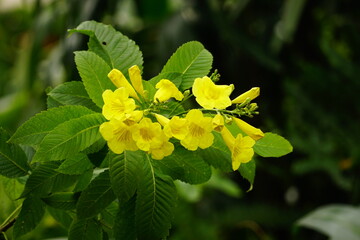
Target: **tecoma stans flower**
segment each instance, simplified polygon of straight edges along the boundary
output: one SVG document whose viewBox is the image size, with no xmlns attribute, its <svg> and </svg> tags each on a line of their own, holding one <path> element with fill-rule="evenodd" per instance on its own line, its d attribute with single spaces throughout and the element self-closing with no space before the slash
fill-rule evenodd
<svg viewBox="0 0 360 240">
<path fill-rule="evenodd" d="M 218 132 L 221 132 L 222 128 L 223 130 L 224 124 L 224 118 L 221 114 L 217 114 L 217 116 L 216 114 L 212 121 L 213 127 L 214 130 Z"/>
<path fill-rule="evenodd" d="M 119 154 L 120 154 L 126 150 L 136 151 L 138 148 L 132 136 L 132 134 L 133 128 L 137 125 L 133 124 L 129 126 L 119 119 L 114 118 L 107 122 L 101 124 L 99 130 L 104 139 L 107 141 L 108 146 L 114 153 Z"/>
<path fill-rule="evenodd" d="M 155 101 L 163 102 L 169 100 L 170 98 L 174 98 L 179 101 L 181 101 L 184 97 L 183 95 L 178 89 L 175 85 L 174 83 L 169 80 L 165 79 L 161 79 L 156 85 L 155 88 L 158 89 L 154 96 L 154 101 Z"/>
<path fill-rule="evenodd" d="M 171 155 L 174 150 L 174 146 L 170 141 L 169 143 L 168 138 L 163 135 L 163 144 L 158 148 L 151 148 L 148 152 L 152 157 L 153 159 L 160 160 L 167 156 Z"/>
<path fill-rule="evenodd" d="M 187 136 L 188 132 L 188 123 L 186 119 L 175 116 L 170 119 L 169 119 L 164 116 L 159 114 L 155 114 L 155 116 L 159 123 L 164 127 L 163 130 L 166 136 L 170 138 L 173 137 L 180 140 L 184 139 Z"/>
<path fill-rule="evenodd" d="M 141 72 L 138 66 L 136 65 L 133 66 L 128 69 L 130 80 L 134 89 L 135 89 L 137 93 L 144 97 L 144 92 L 142 80 Z"/>
<path fill-rule="evenodd" d="M 104 103 L 103 107 L 102 112 L 105 118 L 109 120 L 114 117 L 118 117 L 123 114 L 132 112 L 136 107 L 134 99 L 130 98 L 128 93 L 126 89 L 122 87 L 115 90 L 114 92 L 110 90 L 105 90 L 102 95 Z"/>
<path fill-rule="evenodd" d="M 234 88 L 233 85 L 217 85 L 208 77 L 206 76 L 202 78 L 196 78 L 192 87 L 192 90 L 197 102 L 205 109 L 214 109 L 212 108 L 220 109 L 224 109 L 228 107 L 232 104 L 229 97 Z"/>
<path fill-rule="evenodd" d="M 133 131 L 132 135 L 134 140 L 135 140 L 137 145 L 141 150 L 146 151 L 150 151 L 151 149 L 155 149 L 160 148 L 162 145 L 163 147 L 164 139 L 167 139 L 162 129 L 160 124 L 156 122 L 154 123 L 148 118 L 143 118 L 136 126 Z"/>
<path fill-rule="evenodd" d="M 254 87 L 252 88 L 246 92 L 240 95 L 234 99 L 232 101 L 233 104 L 240 104 L 246 101 L 247 99 L 252 100 L 259 96 L 260 94 L 260 88 L 258 87 Z"/>
<path fill-rule="evenodd" d="M 113 69 L 109 72 L 108 77 L 113 83 L 116 87 L 121 88 L 126 88 L 130 96 L 138 100 L 139 100 L 139 98 L 135 90 L 125 77 L 122 72 L 117 69 Z"/>
<path fill-rule="evenodd" d="M 264 133 L 258 128 L 256 128 L 252 126 L 244 121 L 238 118 L 233 117 L 233 120 L 240 129 L 253 139 L 256 140 L 258 140 L 264 137 Z"/>
<path fill-rule="evenodd" d="M 232 163 L 232 167 L 234 171 L 238 169 L 240 167 L 241 163 L 245 163 L 249 162 L 252 158 L 254 154 L 253 145 L 256 143 L 253 139 L 248 136 L 243 137 L 242 134 L 238 134 L 235 139 L 234 137 L 229 130 L 225 127 L 224 127 L 221 132 L 222 138 L 223 136 L 224 141 L 230 150 L 231 151 Z"/>
<path fill-rule="evenodd" d="M 203 149 L 210 147 L 212 145 L 214 138 L 213 134 L 211 133 L 213 129 L 212 122 L 212 118 L 208 117 L 204 117 L 201 111 L 197 109 L 193 109 L 188 112 L 186 116 L 188 132 L 184 139 L 183 138 L 180 142 L 186 149 L 194 151 L 199 147 Z"/>
</svg>

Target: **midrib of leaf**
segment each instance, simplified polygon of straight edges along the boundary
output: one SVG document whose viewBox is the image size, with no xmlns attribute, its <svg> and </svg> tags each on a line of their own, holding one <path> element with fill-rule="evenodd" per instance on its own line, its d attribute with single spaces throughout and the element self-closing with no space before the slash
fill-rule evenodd
<svg viewBox="0 0 360 240">
<path fill-rule="evenodd" d="M 182 74 L 185 74 L 187 71 L 197 59 L 200 54 L 201 53 L 202 53 L 204 49 L 203 49 L 199 52 L 200 53 L 195 56 L 197 57 L 194 57 L 194 58 L 184 71 L 183 70 Z"/>
<path fill-rule="evenodd" d="M 57 95 L 68 96 L 73 96 L 85 99 L 87 100 L 90 99 L 89 97 L 81 95 L 71 94 L 57 93 L 50 94 L 52 93 L 48 94 L 51 96 Z"/>
<path fill-rule="evenodd" d="M 95 72 L 94 68 L 91 68 L 91 72 L 95 77 L 95 78 L 99 84 L 102 90 L 102 91 L 106 90 L 102 84 L 97 74 L 96 75 L 96 70 Z M 84 62 L 85 60 L 89 66 L 91 66 L 90 62 L 86 60 L 88 59 L 86 58 L 84 58 Z"/>
<path fill-rule="evenodd" d="M 153 186 L 153 203 L 151 215 L 151 222 L 152 226 L 155 220 L 154 219 L 154 215 L 156 203 L 156 185 L 155 174 L 154 169 L 151 163 L 151 161 L 149 157 L 149 155 L 148 154 L 146 158 L 150 167 L 152 180 Z"/>
<path fill-rule="evenodd" d="M 0 152 L 0 154 L 10 161 L 11 162 L 20 169 L 26 173 L 28 173 L 26 169 L 24 169 L 14 161 L 11 159 L 12 158 L 2 152 Z"/>
</svg>

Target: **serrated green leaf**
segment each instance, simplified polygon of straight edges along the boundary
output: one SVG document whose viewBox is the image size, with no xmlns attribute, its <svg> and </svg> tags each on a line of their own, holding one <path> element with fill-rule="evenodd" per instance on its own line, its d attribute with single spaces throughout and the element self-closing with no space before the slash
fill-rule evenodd
<svg viewBox="0 0 360 240">
<path fill-rule="evenodd" d="M 34 197 L 30 197 L 25 199 L 22 205 L 22 208 L 18 216 L 14 225 L 13 233 L 14 239 L 15 239 L 29 232 L 35 228 L 41 220 L 45 212 L 45 205 L 41 200 L 41 199 Z"/>
<path fill-rule="evenodd" d="M 129 151 L 125 151 L 122 155 L 118 155 L 114 157 L 110 160 L 110 177 L 112 188 L 115 194 L 119 200 L 120 204 L 129 200 L 135 193 L 137 185 L 139 178 L 139 174 L 142 170 L 142 162 L 145 157 L 145 153 L 141 151 L 135 151 L 137 152 Z"/>
<path fill-rule="evenodd" d="M 30 170 L 30 166 L 28 165 L 27 158 L 24 152 L 18 145 L 7 142 L 10 136 L 4 129 L 0 128 L 0 174 L 6 177 L 14 178 L 27 175 L 29 170 Z"/>
<path fill-rule="evenodd" d="M 174 83 L 176 86 L 177 87 L 179 88 L 182 82 L 183 78 L 183 74 L 179 72 L 164 72 L 166 73 L 161 73 L 158 75 L 154 77 L 148 81 L 154 88 L 158 82 L 163 79 L 167 79 Z"/>
<path fill-rule="evenodd" d="M 144 162 L 143 172 L 141 176 L 137 192 L 136 209 L 136 215 L 135 219 L 138 237 L 140 239 L 159 239 L 164 238 L 169 234 L 169 230 L 171 226 L 171 222 L 173 215 L 173 210 L 176 203 L 176 189 L 172 179 L 168 176 L 158 174 L 152 165 L 148 155 Z"/>
<path fill-rule="evenodd" d="M 135 212 L 136 200 L 136 196 L 134 196 L 128 201 L 121 205 L 116 216 L 114 226 L 114 235 L 115 239 L 120 240 L 135 240 L 137 236 L 135 222 Z"/>
<path fill-rule="evenodd" d="M 114 224 L 117 213 L 119 209 L 119 205 L 117 201 L 113 201 L 113 202 L 102 211 L 101 210 L 100 217 L 100 222 L 102 225 L 107 231 L 108 232 L 112 233 L 112 231 L 114 228 Z"/>
<path fill-rule="evenodd" d="M 3 183 L 4 189 L 7 196 L 16 204 L 18 204 L 16 201 L 21 195 L 24 189 L 24 183 L 20 182 L 19 179 L 20 178 L 5 178 L 1 180 Z"/>
<path fill-rule="evenodd" d="M 302 226 L 316 230 L 328 236 L 330 240 L 356 240 L 360 239 L 360 208 L 347 205 L 336 205 L 335 204 L 321 207 L 312 212 L 311 212 L 296 222 L 297 225 Z"/>
<path fill-rule="evenodd" d="M 63 123 L 59 125 L 52 131 L 46 136 L 40 144 L 38 150 L 34 156 L 33 161 L 42 161 L 59 160 L 67 158 L 81 151 L 90 146 L 95 142 L 101 138 L 98 128 L 105 120 L 101 113 L 93 113 L 95 114 L 86 115 L 79 118 L 73 119 Z"/>
<path fill-rule="evenodd" d="M 102 108 L 104 103 L 102 98 L 102 94 L 106 89 L 115 90 L 116 88 L 115 86 L 107 76 L 111 69 L 103 59 L 94 53 L 89 51 L 76 51 L 75 54 L 75 62 L 80 75 L 84 84 L 86 90 L 88 94 L 91 99 L 98 107 Z"/>
<path fill-rule="evenodd" d="M 73 81 L 71 82 L 66 82 L 56 87 L 48 93 L 47 104 L 48 108 L 52 108 L 67 105 L 80 105 L 88 108 L 94 111 L 98 111 L 100 110 L 90 98 L 84 87 L 83 83 L 79 81 Z"/>
<path fill-rule="evenodd" d="M 18 128 L 14 134 L 9 141 L 15 143 L 17 143 L 34 146 L 39 144 L 47 134 L 53 130 L 58 125 L 72 119 L 78 118 L 82 116 L 94 113 L 94 112 L 87 108 L 82 106 L 63 106 L 65 107 L 53 108 L 42 112 L 38 114 L 31 118 Z"/>
<path fill-rule="evenodd" d="M 293 148 L 289 142 L 284 138 L 283 137 L 273 133 L 269 132 L 267 132 L 264 137 L 257 141 L 256 142 L 253 148 L 254 148 L 255 153 L 263 157 L 280 157 L 292 152 Z"/>
<path fill-rule="evenodd" d="M 244 178 L 249 181 L 250 185 L 248 191 L 251 191 L 253 187 L 255 176 L 256 165 L 255 160 L 251 160 L 250 162 L 246 163 L 241 163 L 241 164 L 238 170 L 242 176 Z"/>
<path fill-rule="evenodd" d="M 57 209 L 47 206 L 47 210 L 54 219 L 59 223 L 64 226 L 65 230 L 66 229 L 70 228 L 72 221 L 73 223 L 73 218 L 69 213 L 68 211 L 64 211 L 64 210 Z"/>
<path fill-rule="evenodd" d="M 56 193 L 49 195 L 51 196 L 41 198 L 46 204 L 54 208 L 58 209 L 67 210 L 71 210 L 76 208 L 76 203 L 79 197 L 80 193 L 68 192 L 59 192 L 61 193 Z"/>
<path fill-rule="evenodd" d="M 47 162 L 38 166 L 32 173 L 29 177 L 25 185 L 25 189 L 21 195 L 21 197 L 25 197 L 29 195 L 30 194 L 38 196 L 45 196 L 49 193 L 51 192 L 53 185 L 55 177 L 61 174 L 56 171 L 56 170 L 59 166 L 62 163 L 58 161 L 50 161 L 52 162 Z"/>
<path fill-rule="evenodd" d="M 230 151 L 224 142 L 219 132 L 213 132 L 214 136 L 214 141 L 212 145 L 208 148 L 204 149 L 199 149 L 197 150 L 204 160 L 214 167 L 219 169 L 225 172 L 232 172 L 232 166 L 231 153 Z"/>
<path fill-rule="evenodd" d="M 100 223 L 94 219 L 75 219 L 71 225 L 69 231 L 69 233 L 68 240 L 102 240 L 103 238 L 102 229 Z"/>
<path fill-rule="evenodd" d="M 75 186 L 73 191 L 76 192 L 83 191 L 90 183 L 93 176 L 93 171 L 92 169 L 85 172 L 81 175 L 79 176 L 78 181 Z"/>
<path fill-rule="evenodd" d="M 59 167 L 57 171 L 64 174 L 76 175 L 80 175 L 89 170 L 93 168 L 93 166 L 88 158 L 86 154 L 81 153 L 77 153 L 72 156 L 68 157 Z"/>
<path fill-rule="evenodd" d="M 77 214 L 79 219 L 89 218 L 99 213 L 109 205 L 113 201 L 117 198 L 116 197 L 111 187 L 110 180 L 109 171 L 107 170 L 103 172 L 92 181 L 86 189 L 82 192 L 77 204 Z"/>
<path fill-rule="evenodd" d="M 188 151 L 178 144 L 176 144 L 174 152 L 170 156 L 166 157 L 160 161 L 154 160 L 153 164 L 161 169 L 163 173 L 168 175 L 172 177 L 173 179 L 177 179 L 187 183 L 194 184 L 198 184 L 203 183 L 210 179 L 211 175 L 211 169 L 208 163 L 206 163 L 200 155 L 196 152 Z"/>
<path fill-rule="evenodd" d="M 176 52 L 173 54 L 164 67 L 161 72 L 161 74 L 168 73 L 180 73 L 182 76 L 182 81 L 180 85 L 180 89 L 183 90 L 190 88 L 193 84 L 195 78 L 200 77 L 206 76 L 210 71 L 212 64 L 213 59 L 211 53 L 205 49 L 201 43 L 194 41 L 183 44 L 183 45 L 178 48 Z"/>
<path fill-rule="evenodd" d="M 119 32 L 118 32 L 111 26 L 100 23 L 93 21 L 87 21 L 80 24 L 76 29 L 70 30 L 70 32 L 77 32 L 88 35 L 90 38 L 88 44 L 89 50 L 95 53 L 103 59 L 107 63 L 110 68 L 114 68 L 118 69 L 128 78 L 128 69 L 134 65 L 138 65 L 141 69 L 143 63 L 142 54 L 135 42 L 130 39 Z"/>
</svg>

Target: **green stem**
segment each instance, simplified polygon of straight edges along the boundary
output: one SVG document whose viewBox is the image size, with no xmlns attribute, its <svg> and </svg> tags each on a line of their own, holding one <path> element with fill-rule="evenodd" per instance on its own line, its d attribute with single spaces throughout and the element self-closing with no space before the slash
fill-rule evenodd
<svg viewBox="0 0 360 240">
<path fill-rule="evenodd" d="M 0 228 L 0 233 L 5 232 L 11 227 L 12 227 L 16 220 L 17 215 L 20 210 L 22 206 L 22 204 L 20 204 L 9 216 L 1 225 Z"/>
</svg>

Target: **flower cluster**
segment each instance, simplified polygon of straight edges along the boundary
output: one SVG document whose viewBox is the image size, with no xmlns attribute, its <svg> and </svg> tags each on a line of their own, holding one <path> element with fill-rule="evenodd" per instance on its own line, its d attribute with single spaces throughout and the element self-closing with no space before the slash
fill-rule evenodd
<svg viewBox="0 0 360 240">
<path fill-rule="evenodd" d="M 121 71 L 114 69 L 107 75 L 117 88 L 115 91 L 105 90 L 102 95 L 104 103 L 102 113 L 108 121 L 100 125 L 100 132 L 111 150 L 115 153 L 120 154 L 127 150 L 132 151 L 141 150 L 147 152 L 154 159 L 159 160 L 172 154 L 174 150 L 174 141 L 178 141 L 183 147 L 191 151 L 195 151 L 199 148 L 204 149 L 210 147 L 214 141 L 214 131 L 219 132 L 232 154 L 232 166 L 234 170 L 238 169 L 241 163 L 245 163 L 251 160 L 254 154 L 253 147 L 256 141 L 264 136 L 263 132 L 245 122 L 238 117 L 245 110 L 252 115 L 257 105 L 248 103 L 259 95 L 259 88 L 253 88 L 231 101 L 230 95 L 234 89 L 233 85 L 217 85 L 207 76 L 195 79 L 192 88 L 192 92 L 197 102 L 202 108 L 198 109 L 191 109 L 173 116 L 166 116 L 155 108 L 168 101 L 183 101 L 193 95 L 182 93 L 173 82 L 167 79 L 162 79 L 155 85 L 156 91 L 154 96 L 150 98 L 148 93 L 144 88 L 140 68 L 135 65 L 128 70 L 130 81 L 128 81 Z M 238 134 L 234 137 L 226 126 L 227 122 L 233 122 L 247 135 Z M 233 104 L 237 107 L 232 110 L 225 110 Z"/>
</svg>

